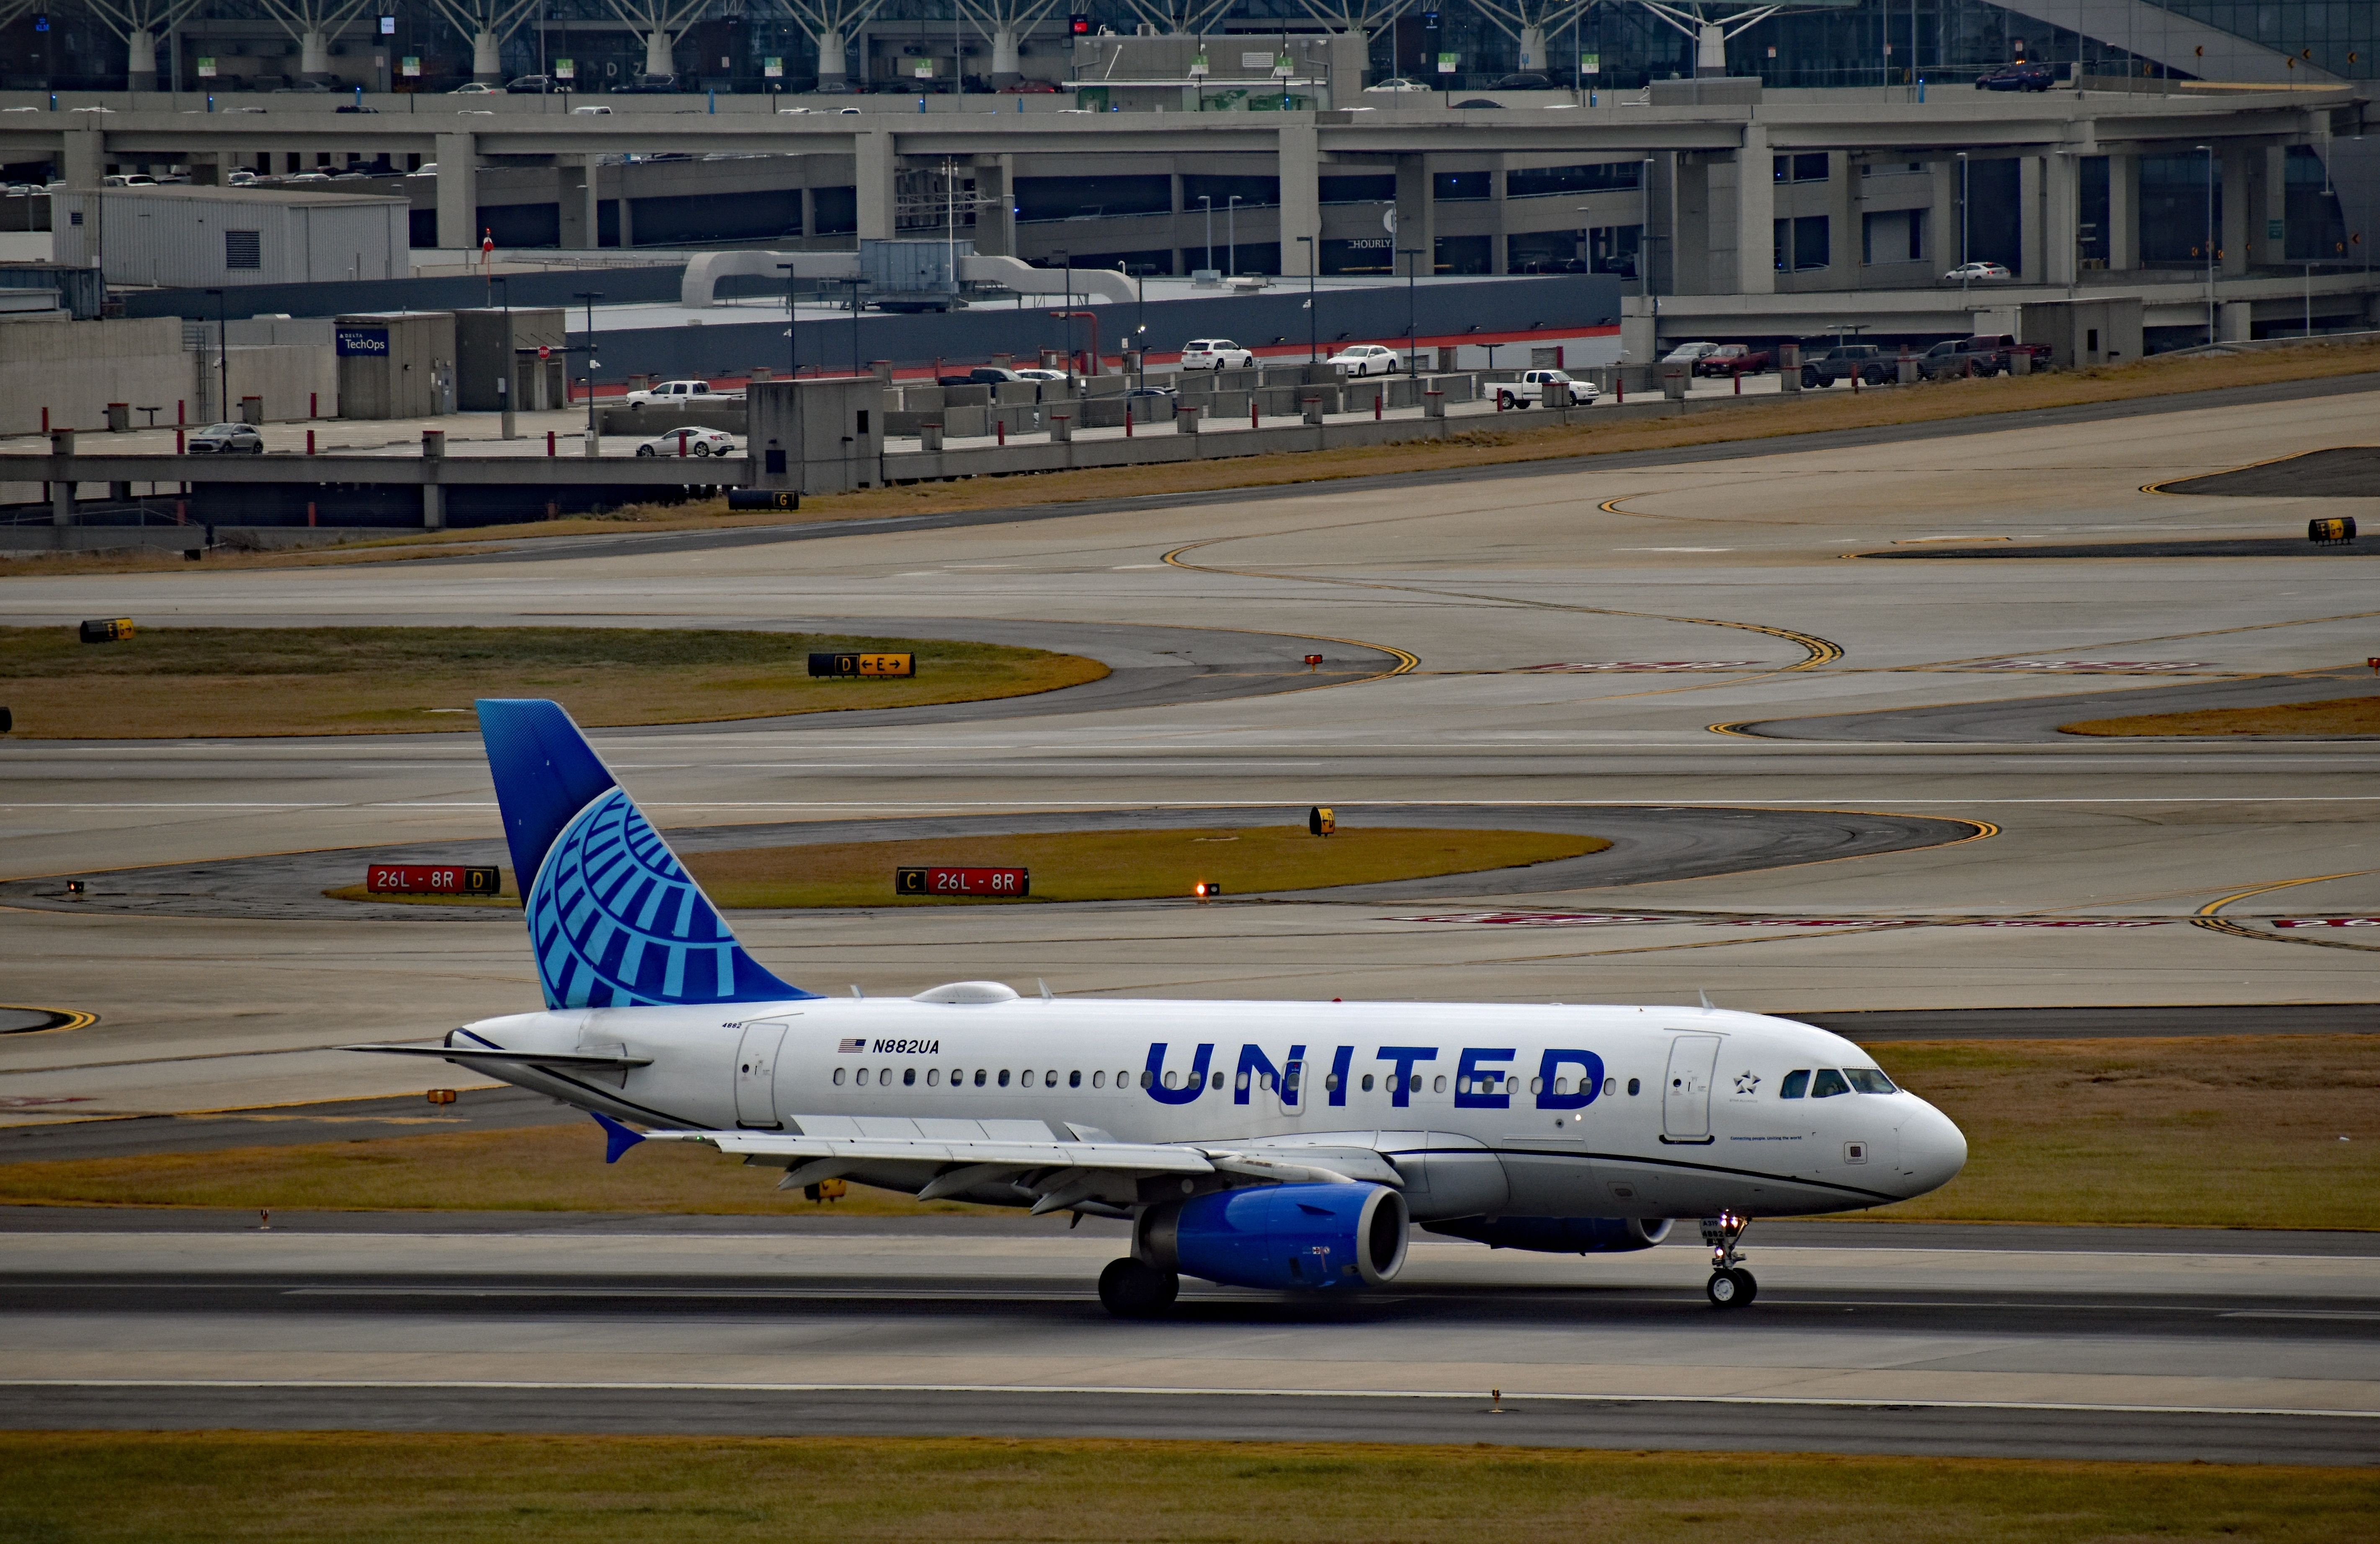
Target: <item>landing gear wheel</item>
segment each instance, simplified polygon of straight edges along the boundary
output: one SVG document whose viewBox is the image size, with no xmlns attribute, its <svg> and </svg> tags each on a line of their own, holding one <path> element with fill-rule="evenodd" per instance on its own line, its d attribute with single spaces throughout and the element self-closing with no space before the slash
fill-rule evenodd
<svg viewBox="0 0 2380 1544">
<path fill-rule="evenodd" d="M 1172 1272 L 1163 1271 L 1136 1259 L 1127 1258 L 1112 1261 L 1103 1270 L 1099 1282 L 1099 1294 L 1102 1304 L 1112 1316 L 1122 1319 L 1151 1318 L 1173 1305 L 1178 1293 L 1180 1278 Z"/>
<path fill-rule="evenodd" d="M 1737 1306 L 1747 1306 L 1755 1300 L 1758 1289 L 1756 1279 L 1746 1268 L 1735 1267 L 1728 1272 L 1735 1281 L 1738 1288 Z"/>
<path fill-rule="evenodd" d="M 1706 1282 L 1706 1294 L 1712 1306 L 1718 1308 L 1733 1308 L 1741 1306 L 1742 1290 L 1734 1276 L 1729 1271 L 1714 1271 Z"/>
</svg>

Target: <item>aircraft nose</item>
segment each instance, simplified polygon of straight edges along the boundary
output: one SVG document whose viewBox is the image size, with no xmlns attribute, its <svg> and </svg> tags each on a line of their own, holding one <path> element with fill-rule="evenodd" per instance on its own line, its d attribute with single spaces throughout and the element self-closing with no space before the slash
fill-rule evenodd
<svg viewBox="0 0 2380 1544">
<path fill-rule="evenodd" d="M 1968 1155 L 1967 1141 L 1959 1127 L 1943 1112 L 1918 1099 L 1918 1110 L 1902 1124 L 1900 1134 L 1905 1194 L 1912 1198 L 1940 1188 L 1962 1170 Z"/>
</svg>

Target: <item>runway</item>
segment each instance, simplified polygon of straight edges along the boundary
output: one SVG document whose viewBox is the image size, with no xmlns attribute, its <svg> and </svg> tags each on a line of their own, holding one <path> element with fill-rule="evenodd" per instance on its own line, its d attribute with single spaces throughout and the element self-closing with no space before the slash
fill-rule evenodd
<svg viewBox="0 0 2380 1544">
<path fill-rule="evenodd" d="M 2380 1454 L 2380 1248 L 2340 1235 L 2267 1234 L 2218 1252 L 2189 1234 L 1805 1223 L 1756 1226 L 1747 1242 L 1764 1289 L 1752 1308 L 1721 1316 L 1701 1301 L 1702 1250 L 1693 1244 L 1591 1259 L 1492 1252 L 1417 1234 L 1405 1275 L 1379 1294 L 1327 1303 L 1189 1284 L 1178 1312 L 1159 1323 L 1117 1323 L 1097 1307 L 1090 1277 L 1123 1247 L 1119 1232 L 962 1219 L 805 1228 L 805 1220 L 515 1220 L 511 1229 L 382 1219 L 367 1233 L 320 1217 L 273 1229 L 107 1232 L 104 1221 L 11 1234 L 0 1283 L 7 1361 L 0 1421 L 14 1426 L 837 1433 L 1236 1436 L 1408 1441 L 1475 1441 L 2370 1465 Z M 1488 1416 L 1491 1388 L 1512 1414 Z"/>
</svg>

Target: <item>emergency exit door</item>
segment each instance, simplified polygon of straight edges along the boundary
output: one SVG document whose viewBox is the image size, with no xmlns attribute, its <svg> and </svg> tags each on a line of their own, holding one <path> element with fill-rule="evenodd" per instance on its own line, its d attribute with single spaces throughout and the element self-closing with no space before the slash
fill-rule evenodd
<svg viewBox="0 0 2380 1544">
<path fill-rule="evenodd" d="M 1708 1035 L 1679 1035 L 1673 1039 L 1664 1088 L 1663 1126 L 1665 1140 L 1689 1142 L 1710 1141 L 1709 1104 L 1712 1078 L 1722 1037 Z"/>
<path fill-rule="evenodd" d="M 778 1056 L 789 1027 L 782 1022 L 753 1024 L 745 1029 L 738 1053 L 735 1083 L 738 1126 L 775 1128 L 782 1125 L 775 1112 L 774 1083 Z"/>
</svg>

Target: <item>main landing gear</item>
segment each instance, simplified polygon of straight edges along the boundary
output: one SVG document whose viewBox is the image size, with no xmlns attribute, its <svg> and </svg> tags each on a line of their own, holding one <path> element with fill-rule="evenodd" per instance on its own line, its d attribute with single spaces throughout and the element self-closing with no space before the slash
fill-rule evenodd
<svg viewBox="0 0 2380 1544">
<path fill-rule="evenodd" d="M 1135 1258 L 1126 1258 L 1111 1261 L 1099 1275 L 1099 1293 L 1102 1304 L 1112 1316 L 1122 1319 L 1143 1319 L 1157 1316 L 1173 1304 L 1179 1290 L 1179 1277 L 1173 1272 L 1160 1270 Z"/>
<path fill-rule="evenodd" d="M 1712 1250 L 1713 1272 L 1706 1285 L 1706 1297 L 1716 1308 L 1740 1308 L 1755 1301 L 1758 1284 L 1752 1273 L 1742 1266 L 1738 1245 L 1749 1220 L 1725 1212 L 1701 1221 L 1702 1238 Z"/>
</svg>

